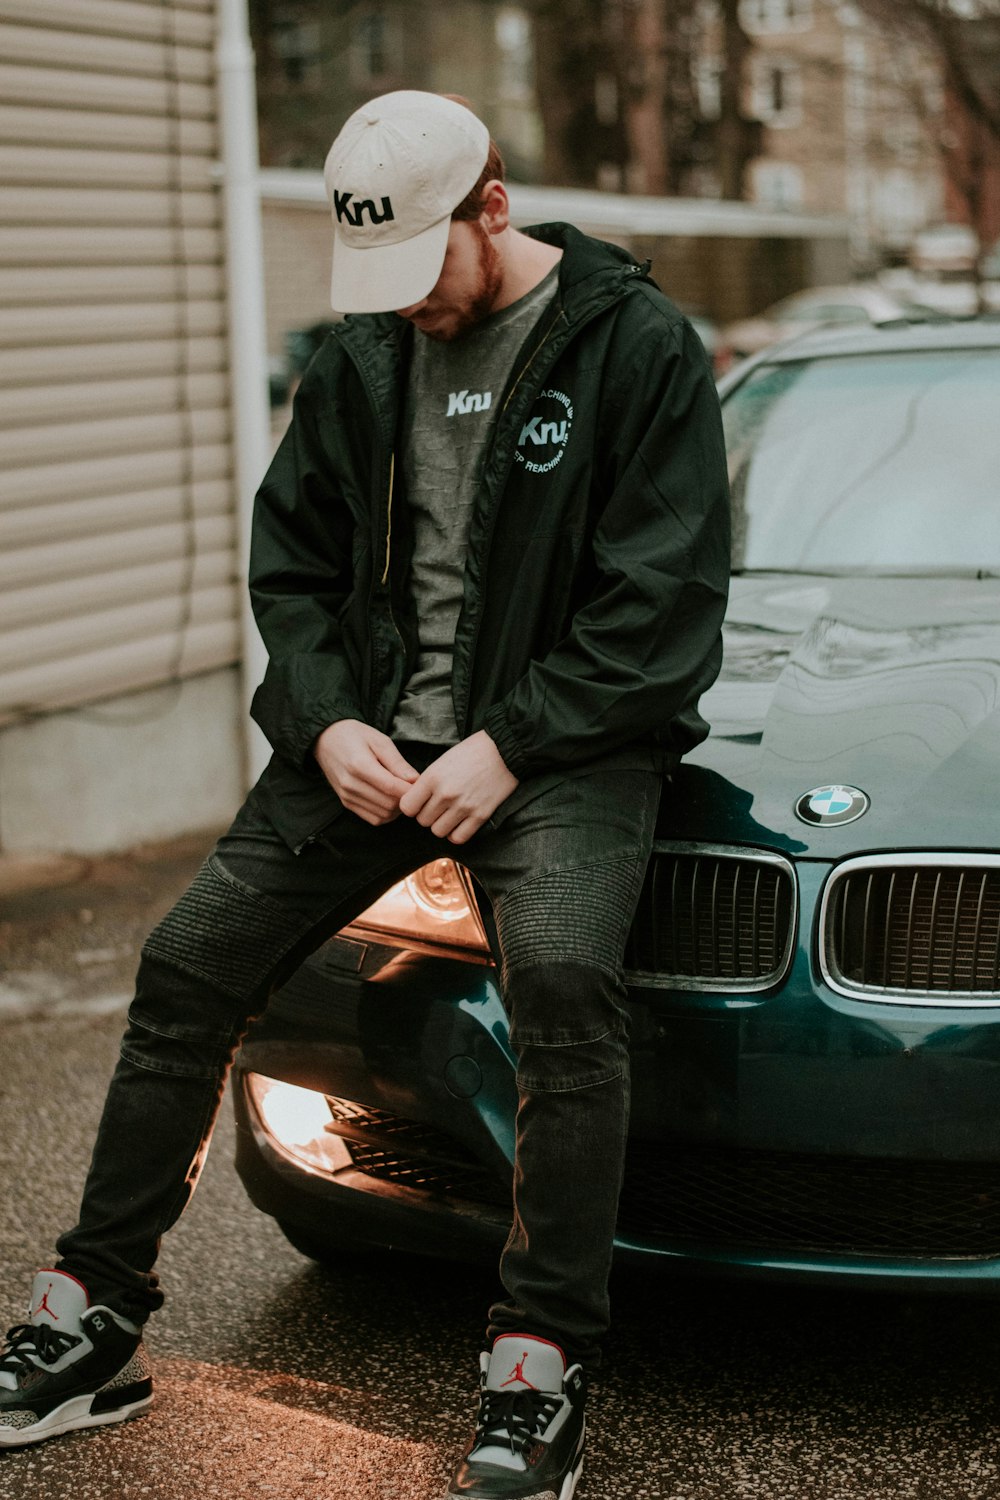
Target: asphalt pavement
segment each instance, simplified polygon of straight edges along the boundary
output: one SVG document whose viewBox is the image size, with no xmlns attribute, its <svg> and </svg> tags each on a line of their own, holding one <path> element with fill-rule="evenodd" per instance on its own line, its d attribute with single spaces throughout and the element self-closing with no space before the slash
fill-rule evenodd
<svg viewBox="0 0 1000 1500">
<path fill-rule="evenodd" d="M 314 1267 L 287 1244 L 274 1224 L 251 1208 L 232 1170 L 233 1128 L 227 1100 L 205 1174 L 190 1210 L 165 1243 L 160 1267 L 169 1302 L 149 1329 L 157 1400 L 149 1414 L 126 1425 L 70 1435 L 0 1456 L 0 1495 L 6 1500 L 88 1500 L 148 1496 L 156 1500 L 261 1497 L 301 1500 L 435 1500 L 470 1429 L 482 1315 L 497 1286 L 489 1272 L 393 1257 L 345 1260 L 332 1270 Z M 576 1500 L 1000 1500 L 1000 1302 L 632 1277 L 615 1285 L 616 1323 L 592 1397 L 589 1455 Z M 137 943 L 196 868 L 208 836 L 104 861 L 55 861 L 19 870 L 0 864 L 0 1018 L 0 1322 L 21 1321 L 33 1272 L 51 1257 L 54 1237 L 73 1217 L 107 1078 L 114 1064 Z"/>
</svg>

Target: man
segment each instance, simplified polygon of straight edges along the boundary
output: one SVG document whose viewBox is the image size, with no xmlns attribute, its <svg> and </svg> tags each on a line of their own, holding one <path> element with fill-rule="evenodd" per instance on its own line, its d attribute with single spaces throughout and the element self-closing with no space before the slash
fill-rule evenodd
<svg viewBox="0 0 1000 1500">
<path fill-rule="evenodd" d="M 182 1212 L 199 1173 L 230 1060 L 250 1019 L 309 952 L 406 873 L 447 851 L 463 859 L 492 902 L 519 1088 L 512 1230 L 500 1266 L 507 1295 L 491 1309 L 475 1437 L 449 1482 L 449 1496 L 570 1499 L 582 1465 L 584 1388 L 609 1320 L 607 1286 L 627 1124 L 628 1078 L 622 953 L 651 846 L 663 772 L 707 732 L 695 705 L 717 672 L 728 565 L 728 503 L 718 405 L 705 358 L 689 327 L 629 255 L 556 224 L 521 233 L 510 227 L 501 160 L 483 124 L 456 99 L 405 90 L 370 102 L 350 118 L 331 150 L 325 173 L 334 213 L 333 306 L 352 313 L 318 352 L 298 391 L 292 423 L 258 494 L 251 566 L 251 594 L 271 660 L 253 710 L 275 749 L 270 766 L 191 887 L 145 944 L 134 1001 L 75 1228 L 60 1239 L 57 1268 L 38 1273 L 28 1322 L 11 1331 L 0 1367 L 0 1441 L 13 1445 L 136 1414 L 152 1397 L 140 1326 L 163 1301 L 153 1268 L 160 1237 Z"/>
</svg>

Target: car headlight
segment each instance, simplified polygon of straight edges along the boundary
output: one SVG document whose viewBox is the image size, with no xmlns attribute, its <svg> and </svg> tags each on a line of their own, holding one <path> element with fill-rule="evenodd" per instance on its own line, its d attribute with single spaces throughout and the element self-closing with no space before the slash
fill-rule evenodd
<svg viewBox="0 0 1000 1500">
<path fill-rule="evenodd" d="M 383 933 L 441 947 L 466 949 L 484 955 L 489 955 L 489 945 L 465 872 L 451 859 L 441 858 L 422 867 L 390 889 L 351 924 L 352 928 Z"/>
<path fill-rule="evenodd" d="M 246 1075 L 246 1087 L 256 1112 L 268 1135 L 288 1156 L 316 1170 L 329 1174 L 350 1165 L 350 1158 L 343 1141 L 329 1130 L 332 1114 L 326 1096 L 322 1093 L 251 1072 Z"/>
</svg>

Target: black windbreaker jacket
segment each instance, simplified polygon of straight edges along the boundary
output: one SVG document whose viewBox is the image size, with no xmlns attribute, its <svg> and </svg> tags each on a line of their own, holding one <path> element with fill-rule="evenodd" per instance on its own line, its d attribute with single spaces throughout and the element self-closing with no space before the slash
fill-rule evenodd
<svg viewBox="0 0 1000 1500">
<path fill-rule="evenodd" d="M 485 728 L 519 781 L 560 776 L 615 753 L 665 770 L 708 733 L 696 702 L 718 673 L 729 566 L 728 487 L 718 399 L 702 347 L 690 326 L 627 253 L 559 224 L 527 231 L 564 249 L 557 293 L 515 359 L 475 498 L 453 662 L 453 698 L 461 734 Z M 251 710 L 276 752 L 257 789 L 265 811 L 290 845 L 301 848 L 342 810 L 311 754 L 316 736 L 333 721 L 354 717 L 387 731 L 416 655 L 417 629 L 408 580 L 413 542 L 396 443 L 412 328 L 395 314 L 351 316 L 335 328 L 302 378 L 291 423 L 256 498 L 250 572 L 252 605 L 271 660 Z"/>
</svg>

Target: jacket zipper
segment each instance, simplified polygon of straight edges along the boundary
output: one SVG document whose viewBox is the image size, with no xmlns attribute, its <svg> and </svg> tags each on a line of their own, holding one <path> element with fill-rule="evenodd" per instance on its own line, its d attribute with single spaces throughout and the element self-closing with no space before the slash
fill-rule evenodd
<svg viewBox="0 0 1000 1500">
<path fill-rule="evenodd" d="M 395 635 L 398 641 L 405 665 L 406 648 L 393 611 L 391 588 L 389 581 L 392 520 L 392 507 L 394 492 L 395 457 L 394 450 L 390 450 L 389 492 L 387 506 L 387 522 L 385 560 L 385 566 L 381 581 L 383 585 L 388 587 L 388 617 Z"/>
<path fill-rule="evenodd" d="M 382 584 L 386 584 L 389 576 L 392 521 L 392 506 L 394 490 L 394 451 L 390 449 L 389 488 L 387 506 L 387 518 L 385 556 L 385 565 L 381 580 Z"/>
</svg>

